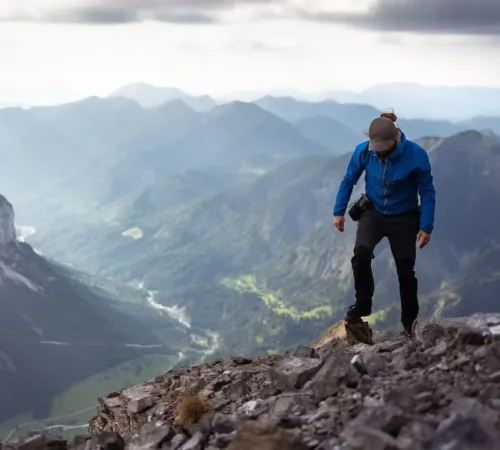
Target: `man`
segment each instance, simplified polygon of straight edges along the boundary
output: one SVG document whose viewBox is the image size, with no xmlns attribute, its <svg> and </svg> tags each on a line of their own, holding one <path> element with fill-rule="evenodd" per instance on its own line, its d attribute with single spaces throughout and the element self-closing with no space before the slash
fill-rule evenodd
<svg viewBox="0 0 500 450">
<path fill-rule="evenodd" d="M 396 125 L 397 117 L 392 113 L 385 113 L 371 122 L 369 130 L 369 141 L 361 143 L 356 147 L 339 188 L 333 212 L 334 218 L 333 224 L 340 232 L 344 231 L 344 216 L 354 187 L 364 170 L 366 195 L 370 202 L 368 208 L 364 210 L 359 219 L 352 263 L 356 302 L 347 310 L 346 320 L 358 321 L 372 313 L 372 298 L 374 294 L 374 281 L 371 266 L 373 251 L 382 238 L 387 237 L 396 265 L 400 291 L 401 305 L 401 320 L 406 334 L 412 336 L 412 326 L 419 313 L 418 292 L 418 284 L 414 269 L 416 257 L 416 240 L 422 250 L 429 242 L 433 228 L 435 209 L 435 192 L 429 159 L 427 153 L 422 147 L 406 138 L 404 134 Z M 419 208 L 418 195 L 422 204 Z"/>
</svg>

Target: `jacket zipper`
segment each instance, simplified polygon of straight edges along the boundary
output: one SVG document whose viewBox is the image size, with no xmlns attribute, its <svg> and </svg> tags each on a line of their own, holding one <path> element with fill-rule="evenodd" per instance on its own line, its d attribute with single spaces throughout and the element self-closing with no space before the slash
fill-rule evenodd
<svg viewBox="0 0 500 450">
<path fill-rule="evenodd" d="M 384 191 L 383 196 L 385 197 L 384 200 L 384 214 L 386 214 L 387 210 L 387 189 L 389 185 L 389 183 L 387 179 L 385 183 L 384 180 L 384 179 L 386 172 L 386 170 L 388 165 L 388 161 L 386 158 L 384 169 L 382 175 L 381 181 L 383 188 L 384 186 Z"/>
</svg>

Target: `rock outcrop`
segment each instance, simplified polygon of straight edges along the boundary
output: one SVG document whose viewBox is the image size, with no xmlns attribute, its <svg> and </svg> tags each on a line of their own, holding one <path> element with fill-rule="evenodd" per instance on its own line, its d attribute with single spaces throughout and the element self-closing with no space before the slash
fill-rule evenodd
<svg viewBox="0 0 500 450">
<path fill-rule="evenodd" d="M 12 205 L 4 196 L 0 195 L 0 249 L 5 246 L 11 243 L 16 242 L 16 237 L 14 219 L 14 210 Z"/>
<path fill-rule="evenodd" d="M 351 342 L 347 347 L 337 332 L 324 334 L 318 348 L 302 346 L 284 355 L 249 359 L 238 357 L 228 361 L 216 361 L 198 366 L 169 371 L 150 382 L 99 398 L 99 408 L 89 427 L 90 436 L 77 439 L 69 444 L 64 441 L 39 435 L 8 444 L 4 448 L 35 449 L 58 448 L 139 450 L 144 449 L 189 450 L 211 449 L 246 450 L 359 449 L 382 450 L 434 450 L 449 449 L 500 450 L 500 315 L 477 315 L 461 319 L 430 319 L 416 323 L 414 340 L 397 333 L 373 332 L 373 345 Z"/>
</svg>

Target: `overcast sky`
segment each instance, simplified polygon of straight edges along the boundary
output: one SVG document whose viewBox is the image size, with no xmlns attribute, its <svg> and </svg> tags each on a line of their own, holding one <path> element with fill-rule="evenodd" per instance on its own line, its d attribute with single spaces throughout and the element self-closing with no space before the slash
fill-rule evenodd
<svg viewBox="0 0 500 450">
<path fill-rule="evenodd" d="M 219 95 L 232 91 L 239 91 L 294 88 L 306 92 L 340 89 L 362 89 L 376 84 L 394 81 L 410 81 L 424 84 L 494 86 L 500 83 L 500 0 L 0 0 L 0 103 L 56 103 L 95 94 L 104 95 L 128 83 L 142 81 L 165 86 L 176 86 L 189 92 Z"/>
</svg>

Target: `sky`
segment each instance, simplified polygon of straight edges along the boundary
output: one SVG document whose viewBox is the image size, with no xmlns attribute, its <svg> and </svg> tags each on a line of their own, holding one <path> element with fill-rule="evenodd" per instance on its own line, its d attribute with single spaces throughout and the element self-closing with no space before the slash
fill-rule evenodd
<svg viewBox="0 0 500 450">
<path fill-rule="evenodd" d="M 500 86 L 500 0 L 1 0 L 0 5 L 0 104 L 53 104 L 93 95 L 106 95 L 126 84 L 142 81 L 161 86 L 174 86 L 191 93 L 222 96 L 231 92 L 294 89 L 308 94 L 342 89 L 360 90 L 386 82 L 416 82 L 427 85 L 470 86 Z"/>
</svg>

